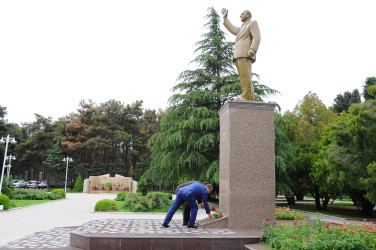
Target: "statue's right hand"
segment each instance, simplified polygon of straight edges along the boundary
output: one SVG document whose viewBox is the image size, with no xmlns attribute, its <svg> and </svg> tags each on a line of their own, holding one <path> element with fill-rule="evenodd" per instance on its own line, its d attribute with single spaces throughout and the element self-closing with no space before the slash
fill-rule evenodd
<svg viewBox="0 0 376 250">
<path fill-rule="evenodd" d="M 228 9 L 224 8 L 223 7 L 222 12 L 223 18 L 227 18 L 228 13 Z"/>
</svg>

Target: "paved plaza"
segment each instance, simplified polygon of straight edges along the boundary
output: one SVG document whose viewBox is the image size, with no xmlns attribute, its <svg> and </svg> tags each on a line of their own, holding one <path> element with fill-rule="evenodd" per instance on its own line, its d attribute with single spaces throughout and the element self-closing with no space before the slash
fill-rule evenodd
<svg viewBox="0 0 376 250">
<path fill-rule="evenodd" d="M 99 213 L 93 211 L 96 202 L 102 199 L 113 199 L 117 196 L 114 194 L 94 194 L 72 193 L 66 193 L 68 198 L 32 206 L 4 211 L 0 211 L 0 249 L 13 248 L 57 248 L 67 246 L 69 242 L 69 233 L 82 225 L 91 221 L 100 220 L 109 220 L 113 219 L 126 220 L 152 219 L 157 220 L 163 220 L 167 213 Z M 208 218 L 204 209 L 199 209 L 198 219 Z M 178 212 L 174 217 L 175 220 L 182 220 L 182 214 Z"/>
<path fill-rule="evenodd" d="M 93 211 L 96 202 L 102 199 L 113 199 L 117 196 L 113 194 L 88 194 L 68 193 L 66 199 L 49 202 L 22 208 L 0 211 L 0 249 L 75 249 L 74 247 L 69 247 L 70 233 L 75 232 L 82 234 L 91 234 L 116 235 L 120 234 L 129 235 L 175 235 L 180 234 L 188 236 L 189 235 L 228 236 L 235 233 L 227 229 L 191 229 L 181 226 L 182 222 L 182 213 L 176 213 L 170 227 L 166 229 L 160 226 L 166 214 L 167 213 L 106 213 L 102 212 L 98 213 Z M 321 216 L 322 221 L 335 222 L 339 224 L 343 223 L 341 218 L 329 216 Z M 198 220 L 207 218 L 204 209 L 199 209 Z M 318 216 L 314 213 L 304 213 L 313 218 Z"/>
</svg>

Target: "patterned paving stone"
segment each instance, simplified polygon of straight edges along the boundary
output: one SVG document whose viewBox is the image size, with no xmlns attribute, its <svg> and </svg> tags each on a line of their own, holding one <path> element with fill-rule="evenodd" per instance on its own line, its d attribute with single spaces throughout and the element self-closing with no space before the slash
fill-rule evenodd
<svg viewBox="0 0 376 250">
<path fill-rule="evenodd" d="M 72 232 L 84 235 L 107 235 L 115 234 L 118 236 L 149 236 L 154 235 L 158 237 L 163 237 L 163 235 L 178 235 L 182 236 L 207 235 L 217 236 L 234 234 L 234 232 L 228 229 L 205 229 L 201 228 L 195 229 L 184 227 L 181 220 L 173 220 L 170 224 L 170 228 L 163 228 L 161 225 L 164 220 L 157 220 L 147 219 L 143 220 L 139 219 L 106 219 L 102 220 L 92 220 L 78 227 L 65 227 L 55 228 L 48 231 L 35 233 L 28 236 L 12 242 L 0 247 L 0 249 L 40 249 L 69 248 L 70 234 Z"/>
<path fill-rule="evenodd" d="M 13 241 L 5 245 L 0 247 L 0 249 L 46 249 L 63 248 L 69 246 L 70 232 L 74 231 L 78 227 L 61 227 L 59 228 L 55 228 L 49 231 L 40 232 L 36 233 L 30 235 L 15 241 Z"/>
<path fill-rule="evenodd" d="M 74 232 L 85 235 L 102 234 L 114 233 L 134 236 L 139 235 L 163 235 L 167 234 L 172 235 L 172 234 L 179 235 L 227 235 L 235 233 L 228 229 L 207 229 L 199 228 L 195 229 L 182 226 L 182 220 L 173 220 L 170 224 L 170 228 L 164 228 L 160 225 L 163 223 L 163 220 L 139 220 L 135 219 L 133 220 L 101 220 L 91 221 L 77 228 Z"/>
</svg>

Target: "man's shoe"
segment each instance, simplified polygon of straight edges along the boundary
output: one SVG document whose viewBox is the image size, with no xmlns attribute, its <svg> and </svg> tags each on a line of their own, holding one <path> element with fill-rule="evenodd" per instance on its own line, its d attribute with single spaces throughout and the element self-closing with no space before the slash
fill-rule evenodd
<svg viewBox="0 0 376 250">
<path fill-rule="evenodd" d="M 186 226 L 187 226 L 187 223 L 184 223 L 181 225 Z"/>
<path fill-rule="evenodd" d="M 170 226 L 166 223 L 164 223 L 163 222 L 162 227 L 167 228 Z"/>
<path fill-rule="evenodd" d="M 198 224 L 196 223 L 193 225 L 187 225 L 187 228 L 198 228 Z"/>
</svg>

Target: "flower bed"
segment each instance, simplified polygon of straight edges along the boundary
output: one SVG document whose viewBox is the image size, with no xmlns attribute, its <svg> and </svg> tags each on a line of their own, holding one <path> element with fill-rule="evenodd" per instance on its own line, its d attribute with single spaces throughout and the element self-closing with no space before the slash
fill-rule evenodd
<svg viewBox="0 0 376 250">
<path fill-rule="evenodd" d="M 345 225 L 341 225 L 334 223 L 326 223 L 317 219 L 312 223 L 304 222 L 300 221 L 296 221 L 292 224 L 275 223 L 277 225 L 271 225 L 266 219 L 266 227 L 262 230 L 263 234 L 260 240 L 266 245 L 274 249 L 376 249 L 376 225 L 365 221 L 359 225 L 355 221 L 352 223 L 347 223 L 345 219 L 343 219 Z"/>
<path fill-rule="evenodd" d="M 276 208 L 276 220 L 303 220 L 307 218 L 309 217 L 303 214 L 299 213 L 298 213 L 293 210 L 289 210 L 291 209 L 288 207 L 278 207 L 280 208 Z"/>
</svg>

